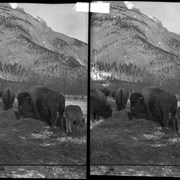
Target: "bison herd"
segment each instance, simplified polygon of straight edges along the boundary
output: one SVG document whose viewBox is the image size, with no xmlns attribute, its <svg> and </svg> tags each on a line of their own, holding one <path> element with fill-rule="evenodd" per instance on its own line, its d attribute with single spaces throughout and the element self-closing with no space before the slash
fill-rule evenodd
<svg viewBox="0 0 180 180">
<path fill-rule="evenodd" d="M 146 119 L 152 121 L 157 122 L 164 128 L 168 127 L 178 132 L 179 130 L 180 108 L 177 107 L 177 98 L 172 93 L 166 92 L 159 88 L 155 86 L 150 86 L 142 89 L 141 93 L 137 92 L 129 93 L 123 88 L 119 88 L 116 92 L 112 91 L 112 92 L 107 88 L 100 90 L 90 88 L 90 114 L 93 120 L 99 120 L 100 117 L 107 118 L 113 115 L 113 109 L 107 100 L 107 96 L 111 95 L 115 100 L 118 111 L 125 109 L 127 104 L 128 98 L 130 102 L 130 108 L 127 112 L 129 120 L 137 119 L 139 118 Z M 71 125 L 72 126 L 82 127 L 85 121 L 83 117 L 82 111 L 80 107 L 76 105 L 70 105 L 65 107 L 65 97 L 61 92 L 53 91 L 43 86 L 35 86 L 30 88 L 28 92 L 21 92 L 16 97 L 11 88 L 6 88 L 2 93 L 0 90 L 0 96 L 4 105 L 5 110 L 12 108 L 15 98 L 17 99 L 18 105 L 18 112 L 15 112 L 17 119 L 24 118 L 33 118 L 38 120 L 45 121 L 51 128 L 58 127 L 63 131 L 70 132 L 72 131 Z"/>
<path fill-rule="evenodd" d="M 115 99 L 116 105 L 118 111 L 125 109 L 129 98 L 130 104 L 130 109 L 126 111 L 128 115 L 129 120 L 138 119 L 146 119 L 151 121 L 158 122 L 164 129 L 168 127 L 174 131 L 179 132 L 179 124 L 178 120 L 180 119 L 180 109 L 177 105 L 177 98 L 172 93 L 166 92 L 155 86 L 150 86 L 142 89 L 141 93 L 138 92 L 134 92 L 130 94 L 123 88 L 119 88 L 116 92 L 112 91 L 112 92 L 106 88 L 101 90 L 91 89 L 90 92 L 90 113 L 94 121 L 95 120 L 99 120 L 99 117 L 107 118 L 112 116 L 112 109 L 111 105 L 107 102 L 107 96 L 111 94 L 112 98 Z"/>
<path fill-rule="evenodd" d="M 83 126 L 85 121 L 83 117 L 83 114 L 81 108 L 77 105 L 69 105 L 65 107 L 65 96 L 61 93 L 57 91 L 53 91 L 43 86 L 35 86 L 30 88 L 28 92 L 22 92 L 15 96 L 15 93 L 9 87 L 0 92 L 0 97 L 2 97 L 2 101 L 4 105 L 4 110 L 7 110 L 12 108 L 15 98 L 17 99 L 18 105 L 18 109 L 15 113 L 17 119 L 24 118 L 32 118 L 46 122 L 51 128 L 57 127 L 64 131 L 68 132 L 72 132 L 72 126 L 81 127 Z"/>
</svg>

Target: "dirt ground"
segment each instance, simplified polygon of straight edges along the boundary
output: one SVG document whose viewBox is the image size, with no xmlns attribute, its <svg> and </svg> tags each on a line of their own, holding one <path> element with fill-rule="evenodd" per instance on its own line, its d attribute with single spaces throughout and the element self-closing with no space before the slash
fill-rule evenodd
<svg viewBox="0 0 180 180">
<path fill-rule="evenodd" d="M 0 166 L 0 178 L 49 178 L 68 179 L 85 179 L 86 177 L 86 166 Z"/>
<path fill-rule="evenodd" d="M 72 133 L 65 133 L 57 128 L 50 130 L 49 126 L 44 122 L 29 118 L 22 118 L 18 120 L 16 119 L 14 111 L 18 110 L 17 109 L 17 102 L 15 102 L 12 109 L 6 111 L 2 109 L 3 105 L 1 100 L 0 103 L 0 178 L 5 176 L 12 177 L 18 176 L 29 174 L 29 176 L 36 176 L 53 177 L 54 173 L 56 174 L 54 177 L 66 177 L 72 178 L 74 173 L 75 177 L 82 178 L 86 176 L 86 151 L 87 127 L 86 123 L 83 128 L 74 128 Z M 85 113 L 87 102 L 81 102 L 81 106 L 83 110 L 83 113 Z M 52 171 L 52 175 L 48 175 L 47 173 L 51 173 Z M 76 104 L 75 100 L 72 104 Z M 87 112 L 83 115 L 86 116 Z M 71 104 L 71 102 L 67 102 L 67 103 Z M 39 173 L 41 175 L 36 175 Z M 79 105 L 79 102 L 76 103 Z"/>
<path fill-rule="evenodd" d="M 169 129 L 162 129 L 159 124 L 145 119 L 138 119 L 130 121 L 126 112 L 129 108 L 129 103 L 126 109 L 121 111 L 116 111 L 115 101 L 111 99 L 108 99 L 113 108 L 113 116 L 105 120 L 101 119 L 101 121 L 91 125 L 90 140 L 90 152 L 91 174 L 102 174 L 137 175 L 138 170 L 144 172 L 143 176 L 146 176 L 146 172 L 153 176 L 179 176 L 180 162 L 180 135 L 173 131 Z M 110 167 L 107 165 L 114 165 L 112 172 Z M 156 173 L 160 171 L 160 174 Z"/>
<path fill-rule="evenodd" d="M 91 175 L 97 175 L 116 176 L 135 176 L 152 177 L 180 177 L 180 166 L 124 166 L 126 165 L 122 166 L 121 165 L 119 166 L 91 166 Z"/>
</svg>

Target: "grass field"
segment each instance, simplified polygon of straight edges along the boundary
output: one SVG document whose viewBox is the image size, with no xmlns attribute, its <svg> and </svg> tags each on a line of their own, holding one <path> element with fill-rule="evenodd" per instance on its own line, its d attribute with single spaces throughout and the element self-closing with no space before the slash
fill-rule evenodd
<svg viewBox="0 0 180 180">
<path fill-rule="evenodd" d="M 92 128 L 90 134 L 90 159 L 91 167 L 94 167 L 113 164 L 121 167 L 125 165 L 128 166 L 158 166 L 160 165 L 165 166 L 170 165 L 168 166 L 180 165 L 180 150 L 179 152 L 180 144 L 180 136 L 175 132 L 169 129 L 163 130 L 158 123 L 151 122 L 145 119 L 139 119 L 131 121 L 129 119 L 126 111 L 129 107 L 128 103 L 126 110 L 116 111 L 115 101 L 111 99 L 108 99 L 113 108 L 113 113 L 112 117 L 102 121 L 97 125 Z"/>
<path fill-rule="evenodd" d="M 56 166 L 58 165 L 63 166 L 68 164 L 67 171 L 74 167 L 70 166 L 82 165 L 82 171 L 79 177 L 81 177 L 83 173 L 85 178 L 85 173 L 84 165 L 86 165 L 86 152 L 87 126 L 85 123 L 84 127 L 80 128 L 73 129 L 72 133 L 63 133 L 57 128 L 50 130 L 49 126 L 44 122 L 37 120 L 29 118 L 22 118 L 17 120 L 14 113 L 17 109 L 17 102 L 15 102 L 12 109 L 6 111 L 2 109 L 2 101 L 0 101 L 0 165 L 15 165 L 20 166 L 24 164 L 29 165 L 29 169 L 32 165 L 41 165 L 44 167 L 47 165 L 52 165 Z M 86 108 L 87 102 L 81 102 L 71 101 L 73 102 L 68 101 L 67 104 L 76 104 L 80 106 L 85 114 L 82 115 L 87 116 Z M 38 169 L 32 166 L 31 171 Z M 4 169 L 8 169 L 8 173 L 10 171 L 7 167 Z M 1 169 L 0 172 L 1 175 Z"/>
</svg>

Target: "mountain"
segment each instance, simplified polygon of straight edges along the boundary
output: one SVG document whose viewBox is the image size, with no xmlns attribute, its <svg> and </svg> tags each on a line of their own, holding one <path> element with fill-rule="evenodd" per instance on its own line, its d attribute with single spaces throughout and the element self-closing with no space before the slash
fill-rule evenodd
<svg viewBox="0 0 180 180">
<path fill-rule="evenodd" d="M 118 1 L 114 2 L 108 1 L 103 1 L 110 3 L 110 14 L 96 13 L 92 13 L 91 18 L 91 76 L 92 80 L 111 80 L 115 79 L 130 82 L 141 82 L 139 83 L 148 82 L 154 84 L 159 84 L 166 83 L 171 81 L 179 83 L 180 77 L 180 35 L 168 31 L 157 18 L 148 16 L 142 13 L 129 2 L 125 1 Z"/>
<path fill-rule="evenodd" d="M 48 83 L 57 81 L 61 82 L 66 81 L 72 82 L 81 78 L 87 78 L 87 57 L 88 51 L 87 44 L 77 39 L 69 37 L 68 36 L 58 32 L 54 32 L 46 23 L 42 18 L 33 16 L 25 12 L 22 8 L 5 3 L 0 3 L 0 79 L 17 82 L 23 82 L 36 81 L 36 83 Z"/>
</svg>

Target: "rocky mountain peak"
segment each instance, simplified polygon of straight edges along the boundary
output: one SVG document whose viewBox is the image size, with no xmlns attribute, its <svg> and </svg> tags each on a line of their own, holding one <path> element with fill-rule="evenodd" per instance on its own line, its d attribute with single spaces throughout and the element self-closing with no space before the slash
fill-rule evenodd
<svg viewBox="0 0 180 180">
<path fill-rule="evenodd" d="M 48 27 L 46 23 L 43 19 L 39 17 L 35 17 L 25 12 L 15 4 L 0 3 L 0 79 L 17 82 L 27 82 L 33 79 L 39 83 L 45 82 L 48 83 L 50 79 L 50 81 L 55 83 L 55 79 L 59 79 L 60 82 L 62 77 L 66 78 L 67 81 L 72 84 L 77 78 L 82 78 L 86 77 L 87 59 L 87 44 L 81 41 L 58 32 L 54 32 L 51 28 Z"/>
<path fill-rule="evenodd" d="M 178 69 L 180 69 L 180 35 L 170 32 L 163 26 L 162 22 L 155 17 L 148 16 L 142 13 L 132 5 L 121 1 L 117 1 L 113 2 L 110 2 L 111 10 L 109 14 L 103 14 L 93 13 L 92 18 L 91 34 L 93 34 L 91 42 L 92 49 L 91 51 L 92 67 L 95 67 L 97 76 L 104 80 L 109 79 L 117 79 L 125 81 L 134 82 L 152 81 L 154 83 L 159 83 L 166 82 L 178 77 L 180 80 L 180 74 Z"/>
</svg>

